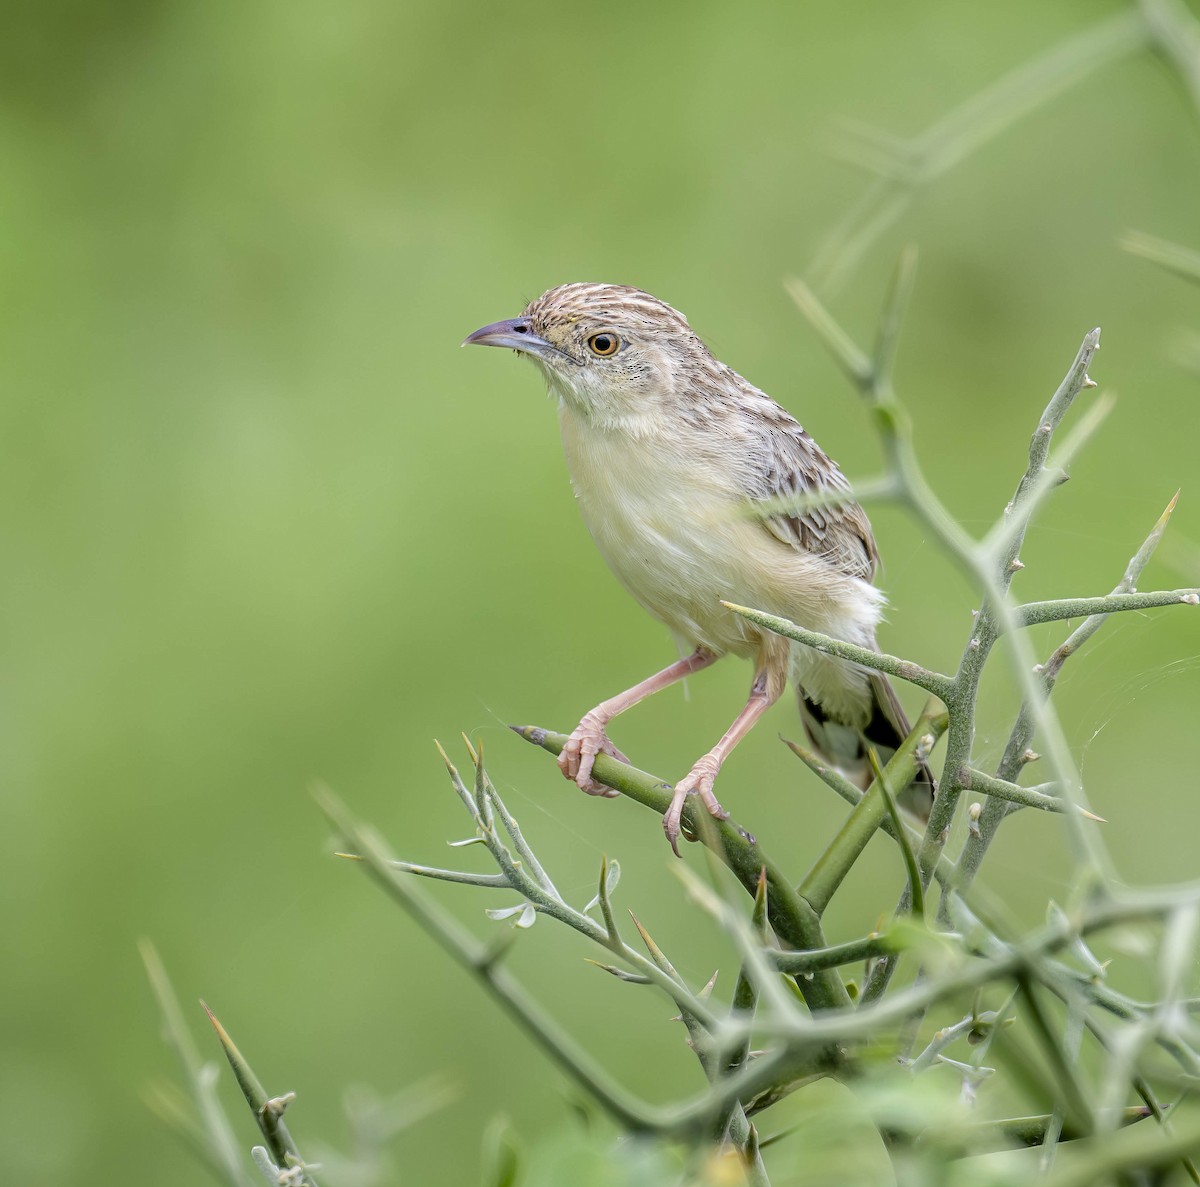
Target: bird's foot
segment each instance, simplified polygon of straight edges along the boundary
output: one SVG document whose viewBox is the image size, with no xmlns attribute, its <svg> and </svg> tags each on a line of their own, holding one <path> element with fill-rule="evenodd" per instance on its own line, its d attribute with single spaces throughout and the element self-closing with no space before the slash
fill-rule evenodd
<svg viewBox="0 0 1200 1187">
<path fill-rule="evenodd" d="M 569 737 L 557 761 L 563 775 L 575 783 L 584 793 L 611 798 L 617 796 L 619 792 L 597 781 L 592 774 L 594 760 L 598 754 L 607 754 L 626 764 L 630 761 L 607 737 L 603 722 L 592 712 L 588 712 Z"/>
<path fill-rule="evenodd" d="M 680 823 L 683 806 L 688 795 L 698 795 L 711 816 L 720 821 L 728 819 L 729 814 L 716 799 L 713 788 L 720 763 L 709 754 L 698 760 L 689 773 L 675 785 L 672 801 L 663 819 L 664 832 L 676 856 L 680 856 L 678 842 L 681 830 Z"/>
</svg>

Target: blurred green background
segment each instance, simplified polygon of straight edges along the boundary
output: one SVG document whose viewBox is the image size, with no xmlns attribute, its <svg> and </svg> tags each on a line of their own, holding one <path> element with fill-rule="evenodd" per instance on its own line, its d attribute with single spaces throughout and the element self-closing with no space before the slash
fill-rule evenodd
<svg viewBox="0 0 1200 1187">
<path fill-rule="evenodd" d="M 273 1091 L 297 1089 L 296 1135 L 344 1143 L 341 1092 L 359 1082 L 387 1095 L 436 1073 L 455 1088 L 454 1102 L 397 1144 L 414 1182 L 472 1182 L 482 1128 L 503 1111 L 527 1140 L 569 1124 L 570 1089 L 509 1023 L 356 869 L 337 862 L 307 789 L 323 779 L 410 858 L 438 864 L 467 828 L 431 742 L 466 732 L 485 744 L 495 779 L 565 889 L 586 901 L 603 851 L 626 867 L 620 892 L 696 984 L 707 978 L 720 946 L 682 900 L 657 821 L 632 804 L 583 798 L 502 723 L 523 720 L 569 730 L 585 709 L 673 657 L 671 643 L 609 576 L 574 512 L 551 409 L 532 368 L 496 351 L 459 351 L 463 336 L 563 280 L 607 280 L 643 286 L 683 309 L 720 356 L 791 409 L 854 477 L 873 473 L 879 458 L 863 409 L 787 298 L 780 279 L 803 270 L 870 177 L 836 157 L 841 116 L 911 136 L 997 77 L 1114 12 L 1119 3 L 689 4 L 265 3 L 101 2 L 26 8 L 0 43 L 0 327 L 5 861 L 0 1143 L 11 1183 L 208 1181 L 138 1099 L 150 1078 L 173 1071 L 134 945 L 155 940 L 186 1004 L 207 998 Z M 934 486 L 973 531 L 982 532 L 1012 492 L 1035 419 L 1091 326 L 1105 327 L 1095 378 L 1121 399 L 1033 533 L 1017 588 L 1023 598 L 1106 593 L 1177 486 L 1185 494 L 1144 589 L 1200 582 L 1200 489 L 1196 488 L 1197 376 L 1172 356 L 1177 336 L 1200 319 L 1200 291 L 1119 249 L 1127 227 L 1200 247 L 1200 125 L 1175 77 L 1147 51 L 1131 49 L 987 144 L 929 188 L 827 300 L 867 342 L 899 247 L 919 243 L 922 266 L 896 376 Z M 1114 621 L 1060 682 L 1060 707 L 1120 872 L 1132 882 L 1194 876 L 1195 730 L 1199 683 L 1195 614 L 1169 610 Z M 541 925 L 520 940 L 513 967 L 614 1072 L 655 1100 L 696 1085 L 696 1069 L 660 1004 L 585 967 L 583 946 Z M 738 752 L 722 779 L 722 799 L 802 873 L 843 812 L 775 739 L 800 730 L 790 697 Z M 898 510 L 873 509 L 892 606 L 882 645 L 938 668 L 954 665 L 976 602 L 953 568 Z M 715 740 L 742 702 L 750 670 L 733 660 L 622 719 L 614 735 L 638 764 L 672 778 Z M 1006 826 L 987 873 L 1020 912 L 1036 915 L 1071 879 L 1056 822 L 1027 813 Z M 861 933 L 901 887 L 901 870 L 882 848 L 829 922 L 831 940 Z M 985 759 L 999 756 L 1014 706 L 999 662 L 979 739 Z M 479 932 L 489 927 L 479 893 L 453 886 L 438 896 Z"/>
</svg>

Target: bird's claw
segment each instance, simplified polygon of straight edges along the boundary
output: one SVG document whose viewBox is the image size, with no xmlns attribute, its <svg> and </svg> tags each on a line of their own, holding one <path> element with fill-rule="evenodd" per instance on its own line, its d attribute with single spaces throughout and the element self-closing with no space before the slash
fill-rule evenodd
<svg viewBox="0 0 1200 1187">
<path fill-rule="evenodd" d="M 609 798 L 619 796 L 619 792 L 596 780 L 591 772 L 597 755 L 606 754 L 628 765 L 629 760 L 607 737 L 602 723 L 593 713 L 584 716 L 579 725 L 569 737 L 557 761 L 561 772 L 587 794 Z"/>
<path fill-rule="evenodd" d="M 681 815 L 686 798 L 690 795 L 698 795 L 711 816 L 720 821 L 728 819 L 730 814 L 716 799 L 713 788 L 719 766 L 707 755 L 698 761 L 689 773 L 675 785 L 672 801 L 663 819 L 664 832 L 671 847 L 677 857 L 681 856 L 678 846 L 678 840 L 681 833 Z"/>
</svg>

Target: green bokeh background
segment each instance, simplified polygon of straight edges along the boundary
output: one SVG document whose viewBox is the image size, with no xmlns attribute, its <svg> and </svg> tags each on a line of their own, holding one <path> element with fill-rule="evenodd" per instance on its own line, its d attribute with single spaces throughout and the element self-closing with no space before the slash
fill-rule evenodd
<svg viewBox="0 0 1200 1187">
<path fill-rule="evenodd" d="M 623 860 L 622 895 L 698 984 L 721 956 L 718 942 L 683 900 L 656 822 L 637 806 L 574 795 L 545 758 L 502 728 L 510 719 L 569 729 L 587 707 L 671 658 L 671 643 L 609 576 L 573 510 L 553 413 L 531 368 L 498 351 L 458 351 L 462 337 L 564 279 L 633 282 L 680 306 L 719 355 L 794 411 L 853 477 L 873 473 L 879 455 L 862 408 L 782 290 L 868 179 L 829 151 L 843 115 L 913 135 L 986 83 L 1121 5 L 925 3 L 574 5 L 282 0 L 252 4 L 104 0 L 26 10 L 0 45 L 0 381 L 3 583 L 4 931 L 0 1144 L 11 1183 L 207 1182 L 139 1101 L 144 1082 L 172 1069 L 134 944 L 155 940 L 186 1003 L 209 1000 L 273 1091 L 298 1090 L 294 1132 L 344 1142 L 339 1097 L 354 1082 L 389 1093 L 436 1073 L 455 1086 L 455 1102 L 397 1144 L 413 1182 L 471 1183 L 483 1126 L 504 1111 L 528 1142 L 570 1123 L 565 1083 L 486 998 L 352 868 L 337 862 L 308 788 L 323 779 L 410 858 L 439 864 L 466 827 L 431 742 L 469 732 L 563 888 L 586 901 L 603 851 Z M 829 302 L 866 342 L 899 247 L 919 243 L 922 268 L 896 374 L 933 484 L 973 531 L 983 531 L 1011 494 L 1036 417 L 1092 325 L 1105 327 L 1095 378 L 1121 396 L 1114 413 L 1036 528 L 1017 589 L 1027 598 L 1105 593 L 1178 485 L 1181 509 L 1143 588 L 1200 583 L 1196 376 L 1172 358 L 1175 336 L 1200 319 L 1200 291 L 1119 250 L 1127 227 L 1200 247 L 1200 126 L 1175 78 L 1150 54 L 1134 52 L 1067 91 L 937 181 Z M 1133 882 L 1195 875 L 1197 620 L 1184 610 L 1114 621 L 1060 684 L 1063 718 L 1121 873 Z M 696 1070 L 662 1005 L 587 968 L 582 945 L 541 925 L 520 940 L 513 967 L 615 1073 L 655 1100 L 696 1086 Z M 741 748 L 722 779 L 722 799 L 802 873 L 844 810 L 774 739 L 800 730 L 790 700 Z M 943 669 L 955 663 L 975 601 L 955 571 L 901 512 L 873 510 L 892 606 L 883 646 Z M 731 661 L 622 720 L 615 737 L 638 763 L 671 778 L 714 741 L 740 704 L 750 671 Z M 1030 813 L 1009 824 L 990 862 L 990 882 L 1031 918 L 1070 884 L 1059 827 Z M 902 874 L 883 848 L 831 914 L 830 939 L 859 934 L 894 899 Z M 997 758 L 1014 706 L 1000 663 L 982 718 L 981 753 Z M 481 896 L 453 886 L 439 897 L 484 932 Z"/>
</svg>

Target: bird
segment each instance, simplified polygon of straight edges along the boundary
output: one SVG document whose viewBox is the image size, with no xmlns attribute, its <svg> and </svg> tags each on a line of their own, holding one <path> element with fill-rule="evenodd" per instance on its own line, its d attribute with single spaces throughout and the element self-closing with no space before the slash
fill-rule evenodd
<svg viewBox="0 0 1200 1187">
<path fill-rule="evenodd" d="M 562 773 L 590 795 L 618 795 L 595 778 L 592 764 L 601 753 L 629 763 L 606 735 L 611 720 L 649 696 L 704 669 L 728 654 L 750 659 L 754 667 L 748 700 L 721 739 L 676 784 L 662 827 L 677 857 L 684 802 L 694 794 L 718 821 L 729 817 L 714 793 L 715 780 L 730 753 L 792 681 L 797 691 L 802 722 L 815 751 L 863 789 L 870 784 L 869 747 L 886 762 L 911 729 L 894 689 L 882 673 L 824 654 L 757 626 L 725 606 L 726 601 L 749 605 L 858 646 L 873 649 L 886 598 L 874 583 L 880 559 L 869 521 L 840 469 L 788 411 L 713 355 L 677 309 L 645 291 L 626 285 L 572 282 L 549 289 L 514 318 L 482 326 L 462 343 L 512 349 L 540 369 L 556 406 L 571 482 L 584 522 L 610 569 L 639 604 L 673 633 L 681 658 L 585 713 L 557 758 Z M 936 784 L 923 762 L 912 787 L 931 798 Z"/>
</svg>

